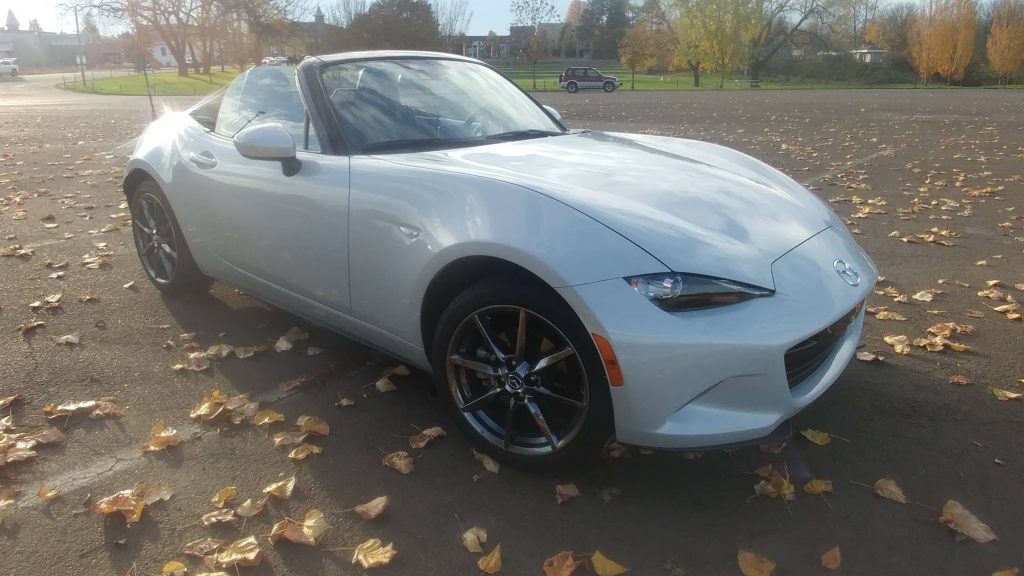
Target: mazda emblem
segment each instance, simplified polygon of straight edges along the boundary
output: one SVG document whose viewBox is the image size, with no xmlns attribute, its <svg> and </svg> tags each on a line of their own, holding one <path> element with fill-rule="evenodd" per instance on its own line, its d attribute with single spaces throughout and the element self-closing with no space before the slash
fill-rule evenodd
<svg viewBox="0 0 1024 576">
<path fill-rule="evenodd" d="M 853 266 L 841 259 L 834 260 L 833 266 L 838 275 L 848 284 L 852 286 L 859 286 L 861 279 L 859 274 Z"/>
</svg>

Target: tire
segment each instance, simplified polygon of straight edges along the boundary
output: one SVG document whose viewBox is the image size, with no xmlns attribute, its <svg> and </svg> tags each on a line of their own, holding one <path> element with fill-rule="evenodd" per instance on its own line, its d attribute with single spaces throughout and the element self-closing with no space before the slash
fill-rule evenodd
<svg viewBox="0 0 1024 576">
<path fill-rule="evenodd" d="M 13 77 L 17 77 L 18 75 L 18 70 L 16 69 L 12 69 L 10 75 Z"/>
<path fill-rule="evenodd" d="M 603 89 L 606 93 L 610 93 L 615 91 L 616 88 L 614 83 L 610 81 L 607 81 L 603 83 Z"/>
<path fill-rule="evenodd" d="M 571 94 L 572 94 L 576 93 L 579 89 L 578 84 L 575 82 L 569 82 L 566 87 L 567 92 Z"/>
<path fill-rule="evenodd" d="M 130 207 L 132 218 L 133 239 L 144 271 L 153 285 L 165 295 L 176 296 L 206 292 L 212 283 L 211 279 L 202 274 L 195 263 L 176 218 L 165 195 L 156 183 L 146 179 L 136 187 L 131 196 Z"/>
<path fill-rule="evenodd" d="M 529 467 L 568 461 L 598 448 L 612 433 L 611 397 L 605 372 L 589 333 L 567 304 L 550 289 L 509 277 L 496 277 L 474 284 L 455 298 L 443 313 L 436 328 L 431 358 L 438 390 L 452 418 L 476 447 L 505 463 Z M 490 334 L 495 347 L 489 347 L 483 332 Z M 512 361 L 503 363 L 494 348 Z M 515 350 L 523 333 L 521 353 Z M 518 369 L 510 370 L 519 356 Z M 471 403 L 477 410 L 463 410 Z M 551 361 L 542 367 L 540 360 Z"/>
</svg>

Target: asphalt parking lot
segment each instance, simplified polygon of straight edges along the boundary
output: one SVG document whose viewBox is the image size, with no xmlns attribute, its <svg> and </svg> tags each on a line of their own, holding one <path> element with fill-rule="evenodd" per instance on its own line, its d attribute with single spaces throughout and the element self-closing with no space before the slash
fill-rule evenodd
<svg viewBox="0 0 1024 576">
<path fill-rule="evenodd" d="M 372 537 L 393 543 L 398 555 L 375 573 L 403 575 L 477 574 L 477 556 L 462 548 L 459 535 L 473 525 L 488 530 L 487 551 L 500 542 L 505 574 L 541 574 L 544 560 L 565 549 L 583 558 L 596 550 L 641 575 L 738 575 L 737 551 L 748 550 L 775 561 L 777 574 L 824 574 L 818 556 L 838 544 L 846 574 L 984 574 L 1024 565 L 1024 400 L 998 401 L 992 389 L 1024 392 L 1024 324 L 992 309 L 1008 303 L 977 295 L 989 286 L 1020 302 L 1024 280 L 1024 92 L 1015 90 L 765 91 L 540 94 L 572 127 L 643 132 L 702 139 L 734 147 L 772 164 L 812 189 L 844 216 L 885 277 L 870 306 L 886 306 L 906 320 L 867 319 L 863 350 L 886 357 L 883 362 L 854 362 L 833 388 L 793 423 L 835 435 L 824 447 L 795 436 L 778 455 L 751 448 L 700 453 L 630 451 L 616 458 L 597 455 L 588 464 L 540 473 L 502 467 L 497 475 L 484 470 L 431 396 L 425 373 L 391 377 L 398 390 L 382 393 L 373 384 L 396 361 L 216 284 L 208 296 L 185 301 L 164 300 L 148 282 L 135 255 L 119 188 L 125 155 L 150 116 L 146 98 L 80 95 L 53 90 L 54 77 L 25 77 L 0 83 L 0 247 L 19 245 L 33 253 L 0 258 L 0 396 L 25 395 L 13 408 L 13 424 L 25 430 L 45 426 L 44 405 L 109 397 L 121 408 L 119 418 L 57 418 L 67 440 L 38 448 L 38 458 L 0 466 L 0 488 L 18 491 L 0 515 L 1 571 L 7 574 L 155 574 L 175 559 L 202 573 L 201 562 L 180 552 L 184 544 L 207 536 L 229 541 L 254 535 L 265 557 L 260 566 L 240 568 L 240 574 L 362 574 L 350 561 L 353 547 Z M 228 396 L 243 394 L 286 417 L 286 422 L 262 427 L 190 420 L 189 413 L 214 388 Z M 201 372 L 171 370 L 182 358 L 188 332 L 203 348 L 222 343 L 237 346 L 271 345 L 293 325 L 309 331 L 309 339 L 284 352 L 265 351 L 244 359 L 227 357 Z M 237 486 L 236 504 L 260 497 L 263 486 L 295 475 L 295 493 L 237 525 L 202 526 L 217 490 Z M 82 510 L 121 490 L 160 481 L 175 495 L 147 507 L 136 524 Z M 318 416 L 330 425 L 330 434 L 314 441 L 324 452 L 295 462 L 269 438 L 303 415 Z M 273 524 L 285 517 L 301 519 L 311 507 L 321 510 L 332 527 L 316 548 L 267 540 Z M 895 354 L 884 335 L 925 338 L 929 327 L 941 321 L 973 326 L 974 332 L 948 337 L 971 348 L 933 352 L 912 344 L 908 355 Z M 991 543 L 963 541 L 937 519 L 946 500 L 957 500 L 987 524 L 1000 539 Z M 797 492 L 793 501 L 754 495 L 755 469 L 768 464 L 788 472 Z M 180 445 L 145 455 L 141 449 L 159 419 L 178 431 Z M 898 481 L 910 502 L 903 505 L 877 496 L 870 487 L 881 477 Z M 406 476 L 381 465 L 381 455 L 399 450 L 412 453 L 416 469 Z M 382 494 L 391 498 L 385 514 L 367 522 L 349 509 Z M 453 433 L 421 449 L 409 449 L 408 437 L 437 424 Z M 834 493 L 814 496 L 801 489 L 812 478 L 833 480 Z M 582 495 L 557 505 L 555 484 L 576 483 Z M 29 305 L 58 293 L 61 306 L 33 311 Z M 48 502 L 36 495 L 41 483 L 60 494 Z M 91 256 L 109 260 L 96 270 L 82 265 Z M 189 100 L 163 100 L 157 106 L 181 109 Z M 60 336 L 78 333 L 78 345 L 58 345 Z M 46 324 L 23 334 L 18 327 L 34 320 Z M 305 377 L 305 384 L 285 390 L 282 383 Z M 350 398 L 356 405 L 338 409 L 338 397 Z M 931 302 L 912 298 L 930 289 Z M 958 374 L 972 384 L 949 383 Z"/>
</svg>

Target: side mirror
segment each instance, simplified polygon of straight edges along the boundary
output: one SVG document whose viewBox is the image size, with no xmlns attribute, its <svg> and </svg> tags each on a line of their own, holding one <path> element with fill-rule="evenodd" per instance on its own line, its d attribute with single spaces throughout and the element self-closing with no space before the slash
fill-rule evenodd
<svg viewBox="0 0 1024 576">
<path fill-rule="evenodd" d="M 283 175 L 290 177 L 298 173 L 301 167 L 301 161 L 296 158 L 296 145 L 291 135 L 280 123 L 268 123 L 245 128 L 237 133 L 233 139 L 236 150 L 245 158 L 257 160 L 281 161 Z"/>
<path fill-rule="evenodd" d="M 562 117 L 553 107 L 547 105 L 543 105 L 543 108 L 552 116 L 558 121 L 561 121 Z"/>
</svg>

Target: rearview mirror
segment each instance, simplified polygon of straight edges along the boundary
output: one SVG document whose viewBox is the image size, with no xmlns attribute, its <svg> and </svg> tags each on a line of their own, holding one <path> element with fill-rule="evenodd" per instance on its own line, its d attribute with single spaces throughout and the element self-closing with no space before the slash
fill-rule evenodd
<svg viewBox="0 0 1024 576">
<path fill-rule="evenodd" d="M 561 115 L 552 107 L 547 105 L 543 105 L 543 108 L 552 116 L 558 121 L 561 121 Z"/>
<path fill-rule="evenodd" d="M 284 176 L 293 176 L 301 169 L 301 163 L 296 157 L 296 145 L 291 135 L 280 123 L 268 123 L 245 128 L 238 132 L 233 139 L 236 150 L 244 157 L 255 160 L 281 161 Z"/>
</svg>

